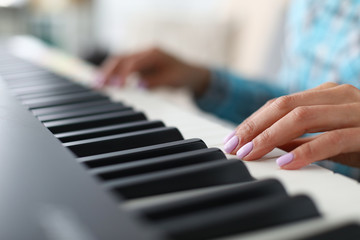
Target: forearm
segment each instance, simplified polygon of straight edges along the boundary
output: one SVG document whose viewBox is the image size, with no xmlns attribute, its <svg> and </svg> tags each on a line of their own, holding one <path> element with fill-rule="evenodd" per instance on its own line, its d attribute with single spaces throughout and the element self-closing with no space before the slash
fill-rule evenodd
<svg viewBox="0 0 360 240">
<path fill-rule="evenodd" d="M 255 81 L 247 80 L 231 73 L 225 70 L 216 69 L 211 71 L 211 79 L 206 91 L 201 96 L 196 98 L 197 105 L 203 110 L 214 114 L 221 118 L 229 120 L 237 124 L 241 122 L 260 107 L 268 100 L 286 94 L 286 91 L 278 86 Z"/>
</svg>

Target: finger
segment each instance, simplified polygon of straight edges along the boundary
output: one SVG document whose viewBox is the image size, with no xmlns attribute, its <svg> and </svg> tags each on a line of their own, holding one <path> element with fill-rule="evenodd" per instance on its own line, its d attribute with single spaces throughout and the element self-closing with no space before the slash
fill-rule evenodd
<svg viewBox="0 0 360 240">
<path fill-rule="evenodd" d="M 241 139 L 236 135 L 240 134 L 238 133 L 238 129 L 245 124 L 246 125 L 247 124 L 246 121 L 250 121 L 248 120 L 255 118 L 256 120 L 256 116 L 262 113 L 267 107 L 273 103 L 276 99 L 272 99 L 268 101 L 263 105 L 263 106 L 253 113 L 241 124 L 232 132 L 226 136 L 225 137 L 223 141 L 224 147 L 224 151 L 227 153 L 232 154 L 236 153 L 237 149 L 238 149 L 243 146 L 243 143 L 247 141 L 242 139 Z"/>
<path fill-rule="evenodd" d="M 276 102 L 276 98 L 268 100 L 262 107 L 261 107 L 256 111 L 248 117 L 248 119 L 252 119 L 255 118 L 265 110 L 263 109 L 267 109 L 275 100 Z M 338 84 L 333 82 L 326 82 L 314 88 L 304 91 L 305 92 L 315 91 L 317 90 L 326 89 L 338 86 Z"/>
<path fill-rule="evenodd" d="M 247 119 L 241 124 L 240 124 L 236 130 L 236 134 L 239 139 L 237 147 L 232 152 L 233 154 L 237 152 L 240 147 L 249 142 L 259 134 L 297 107 L 302 106 L 325 105 L 331 105 L 350 102 L 354 101 L 354 94 L 350 95 L 344 97 L 346 88 L 341 86 L 330 87 L 334 85 L 329 83 L 327 86 L 322 86 L 317 89 L 280 97 L 274 100 L 260 111 Z"/>
<path fill-rule="evenodd" d="M 159 51 L 155 49 L 150 49 L 150 50 L 142 52 L 142 53 L 135 55 L 134 55 L 122 64 L 118 69 L 116 74 L 122 79 L 123 79 L 123 84 L 128 77 L 128 76 L 134 73 L 139 73 L 143 81 L 145 82 L 147 86 L 148 84 L 145 77 L 150 76 L 156 71 L 156 66 L 160 61 L 161 63 L 161 59 L 159 55 Z"/>
<path fill-rule="evenodd" d="M 320 85 L 306 91 L 314 91 L 323 89 L 327 89 L 339 86 L 340 85 L 334 82 L 326 82 L 322 84 L 320 84 Z"/>
<path fill-rule="evenodd" d="M 154 88 L 162 86 L 165 86 L 175 88 L 182 87 L 184 82 L 182 81 L 183 79 L 181 75 L 179 79 L 179 75 L 182 73 L 176 69 L 167 66 L 163 68 L 159 67 L 158 71 L 156 71 L 146 74 L 141 73 L 141 77 L 146 83 L 148 88 Z"/>
<path fill-rule="evenodd" d="M 314 162 L 330 158 L 334 156 L 338 156 L 344 154 L 351 154 L 360 152 L 360 128 L 348 128 L 346 129 L 336 130 L 325 133 L 311 141 L 300 146 L 291 152 L 284 155 L 277 159 L 278 165 L 283 169 L 293 170 L 294 169 L 298 169 L 307 165 Z"/>
<path fill-rule="evenodd" d="M 96 87 L 100 88 L 109 84 L 114 75 L 117 70 L 118 67 L 121 63 L 123 59 L 123 58 L 118 56 L 116 57 L 112 57 L 107 60 L 103 65 L 100 70 L 100 75 L 99 79 L 97 79 Z"/>
<path fill-rule="evenodd" d="M 310 89 L 309 89 L 303 92 L 309 92 L 324 89 L 326 89 L 334 87 L 339 86 L 337 83 L 331 82 L 326 82 L 314 88 Z M 252 118 L 259 114 L 270 105 L 277 99 L 275 98 L 268 101 L 261 107 L 255 112 L 248 117 L 251 118 Z"/>
<path fill-rule="evenodd" d="M 284 144 L 284 145 L 278 146 L 276 147 L 287 152 L 289 152 L 293 150 L 301 145 L 305 144 L 306 143 L 315 139 L 318 135 L 317 136 L 307 137 L 303 137 L 295 139 L 289 142 Z"/>
<path fill-rule="evenodd" d="M 256 124 L 257 126 L 256 120 L 261 119 L 261 117 L 267 114 L 269 106 L 273 104 L 275 101 L 279 101 L 275 98 L 268 101 L 259 109 L 250 116 L 231 133 L 224 138 L 224 151 L 228 153 L 233 154 L 237 153 L 239 149 L 243 147 L 245 143 L 251 140 L 253 136 L 255 137 L 263 128 L 259 128 L 256 132 Z M 315 88 L 304 91 L 307 92 L 314 91 L 320 89 L 324 89 L 332 87 L 338 84 L 329 83 L 325 83 L 320 85 Z M 246 151 L 238 154 L 241 158 L 247 154 L 252 150 L 252 145 L 250 144 L 251 147 Z M 264 129 L 267 126 L 263 126 Z M 243 136 L 249 136 L 247 137 L 241 137 Z"/>
<path fill-rule="evenodd" d="M 360 126 L 360 107 L 360 103 L 351 103 L 353 104 L 335 105 L 329 105 L 313 106 L 299 107 L 295 109 L 258 135 L 252 141 L 253 149 L 246 157 L 242 156 L 244 160 L 254 160 L 259 158 L 271 151 L 276 147 L 283 145 L 307 133 L 321 132 L 344 128 L 355 127 Z"/>
<path fill-rule="evenodd" d="M 148 50 L 125 56 L 119 56 L 113 57 L 106 61 L 103 67 L 101 68 L 102 76 L 99 81 L 98 86 L 102 87 L 110 84 L 113 83 L 114 79 L 116 79 L 114 84 L 121 86 L 124 85 L 127 76 L 133 72 L 130 71 L 135 71 L 137 70 L 132 70 L 131 66 L 139 59 L 149 54 L 149 50 Z"/>
<path fill-rule="evenodd" d="M 164 86 L 164 78 L 162 74 L 158 74 L 160 75 L 151 76 L 141 77 L 141 83 L 145 88 L 150 89 L 156 88 L 162 86 Z"/>
</svg>

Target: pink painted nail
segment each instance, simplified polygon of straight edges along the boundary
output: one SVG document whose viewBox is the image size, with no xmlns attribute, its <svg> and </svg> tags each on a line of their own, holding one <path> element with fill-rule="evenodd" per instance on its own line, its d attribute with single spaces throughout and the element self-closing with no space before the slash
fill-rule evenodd
<svg viewBox="0 0 360 240">
<path fill-rule="evenodd" d="M 236 154 L 238 158 L 242 159 L 243 158 L 249 154 L 252 151 L 253 147 L 253 143 L 251 142 L 249 142 L 246 144 L 238 150 Z"/>
<path fill-rule="evenodd" d="M 238 145 L 239 141 L 239 140 L 237 136 L 233 136 L 224 146 L 224 151 L 227 153 L 231 153 L 235 148 Z"/>
<path fill-rule="evenodd" d="M 292 153 L 288 153 L 286 154 L 285 154 L 280 157 L 276 160 L 276 163 L 281 167 L 289 163 L 293 160 L 294 156 L 294 154 Z"/>
<path fill-rule="evenodd" d="M 104 85 L 100 82 L 94 82 L 92 85 L 93 88 L 97 89 L 101 89 L 103 86 Z"/>
<path fill-rule="evenodd" d="M 95 77 L 95 82 L 102 82 L 103 80 L 103 75 L 101 73 L 97 73 Z"/>
<path fill-rule="evenodd" d="M 94 87 L 97 88 L 101 88 L 103 85 L 104 80 L 102 75 L 101 74 L 97 74 L 99 75 L 96 75 L 95 80 L 93 84 Z"/>
<path fill-rule="evenodd" d="M 223 143 L 225 144 L 235 135 L 236 131 L 235 130 L 233 131 L 224 138 Z"/>
</svg>

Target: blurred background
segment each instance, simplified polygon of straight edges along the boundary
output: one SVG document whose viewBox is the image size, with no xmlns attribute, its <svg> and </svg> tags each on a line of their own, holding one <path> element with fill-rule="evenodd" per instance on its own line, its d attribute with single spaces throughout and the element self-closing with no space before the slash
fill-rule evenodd
<svg viewBox="0 0 360 240">
<path fill-rule="evenodd" d="M 249 77 L 274 79 L 280 60 L 284 25 L 284 19 L 288 0 L 177 0 L 37 0 L 0 0 L 0 37 L 4 38 L 15 35 L 32 35 L 51 45 L 61 49 L 73 55 L 90 60 L 97 65 L 106 55 L 110 55 L 133 52 L 152 46 L 158 46 L 189 61 L 206 65 L 226 67 Z"/>
</svg>

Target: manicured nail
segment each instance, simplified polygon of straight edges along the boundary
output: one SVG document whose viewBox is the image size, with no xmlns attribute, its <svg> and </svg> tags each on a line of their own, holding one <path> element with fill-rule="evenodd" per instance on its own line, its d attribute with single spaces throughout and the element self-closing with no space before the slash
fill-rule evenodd
<svg viewBox="0 0 360 240">
<path fill-rule="evenodd" d="M 229 139 L 229 140 L 224 146 L 224 151 L 227 153 L 231 153 L 235 148 L 238 144 L 239 142 L 239 138 L 237 136 L 233 136 L 233 137 Z"/>
<path fill-rule="evenodd" d="M 289 163 L 293 160 L 294 156 L 294 154 L 292 153 L 288 153 L 286 154 L 285 154 L 280 157 L 276 160 L 276 163 L 281 167 Z"/>
<path fill-rule="evenodd" d="M 224 138 L 223 143 L 224 144 L 225 144 L 235 135 L 236 131 L 235 130 L 233 131 Z"/>
<path fill-rule="evenodd" d="M 95 77 L 95 82 L 102 82 L 103 78 L 103 74 L 99 73 L 97 73 Z"/>
<path fill-rule="evenodd" d="M 100 74 L 98 74 L 95 78 L 95 80 L 93 84 L 94 87 L 97 88 L 101 88 L 103 85 L 104 80 L 102 75 Z"/>
<path fill-rule="evenodd" d="M 94 82 L 91 86 L 96 89 L 99 89 L 103 87 L 102 83 L 100 82 Z"/>
<path fill-rule="evenodd" d="M 246 144 L 238 150 L 236 154 L 238 158 L 242 159 L 243 158 L 249 154 L 252 151 L 253 147 L 253 143 L 251 142 L 249 142 Z"/>
</svg>

